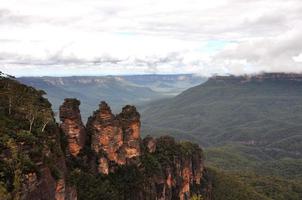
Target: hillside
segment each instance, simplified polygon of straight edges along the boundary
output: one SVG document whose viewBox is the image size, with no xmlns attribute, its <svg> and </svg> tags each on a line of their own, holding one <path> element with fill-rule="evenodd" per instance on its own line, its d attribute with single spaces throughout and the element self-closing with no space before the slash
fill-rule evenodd
<svg viewBox="0 0 302 200">
<path fill-rule="evenodd" d="M 254 199 L 259 200 L 296 200 L 301 199 L 301 186 L 299 182 L 283 180 L 284 179 L 248 174 L 227 174 L 217 169 L 205 167 L 205 160 L 203 152 L 198 145 L 187 142 L 177 142 L 171 137 L 165 136 L 155 139 L 149 136 L 142 139 L 140 135 L 140 115 L 134 106 L 125 106 L 120 114 L 116 115 L 112 114 L 109 106 L 104 101 L 89 119 L 87 125 L 83 124 L 79 108 L 80 102 L 75 99 L 66 99 L 60 109 L 60 125 L 55 124 L 51 105 L 44 97 L 45 93 L 17 82 L 13 77 L 1 75 L 0 82 L 0 199 L 63 199 L 67 200 L 84 199 L 117 199 L 171 199 L 238 200 Z M 207 158 L 211 162 L 220 157 L 214 154 L 211 158 L 206 151 Z M 230 154 L 234 153 L 230 150 L 224 151 Z"/>
<path fill-rule="evenodd" d="M 143 133 L 152 135 L 168 134 L 180 139 L 195 141 L 204 146 L 208 165 L 217 167 L 228 172 L 244 174 L 248 171 L 258 175 L 278 177 L 285 180 L 295 179 L 298 181 L 302 181 L 302 102 L 302 76 L 298 74 L 261 74 L 263 75 L 237 77 L 233 76 L 225 77 L 212 77 L 205 83 L 187 90 L 174 98 L 156 101 L 146 106 L 142 113 Z"/>
<path fill-rule="evenodd" d="M 300 122 L 302 121 L 302 77 L 296 75 L 286 76 L 270 74 L 266 74 L 261 76 L 252 78 L 246 77 L 218 77 L 212 78 L 205 83 L 187 90 L 174 98 L 158 101 L 148 105 L 142 114 L 144 124 L 148 127 L 149 125 L 167 131 L 173 132 L 174 130 L 183 132 L 193 137 L 198 141 L 205 146 L 213 146 L 231 142 L 261 146 L 270 148 L 283 149 L 287 153 L 293 156 L 302 154 L 302 126 Z M 288 146 L 285 144 L 294 142 L 294 145 Z"/>
<path fill-rule="evenodd" d="M 67 98 L 60 107 L 60 125 L 55 123 L 51 105 L 44 96 L 45 92 L 19 83 L 13 78 L 6 76 L 0 76 L 0 199 L 49 200 L 69 200 L 84 199 L 98 200 L 107 199 L 118 200 L 165 199 L 170 200 L 178 199 L 185 200 L 195 197 L 210 200 L 212 191 L 211 182 L 208 178 L 208 173 L 204 165 L 203 153 L 198 145 L 187 142 L 177 142 L 171 137 L 152 138 L 147 136 L 144 140 L 140 136 L 140 115 L 134 106 L 126 105 L 118 115 L 112 114 L 111 109 L 105 102 L 101 102 L 98 108 L 89 119 L 87 125 L 83 125 L 79 108 L 80 102 L 75 99 Z"/>
<path fill-rule="evenodd" d="M 51 104 L 43 96 L 45 92 L 19 83 L 12 76 L 2 76 L 0 79 L 0 171 L 0 199 L 10 200 L 13 199 L 50 199 L 66 197 L 66 199 L 73 199 L 76 192 L 75 188 L 66 183 L 66 164 L 63 152 L 61 148 L 61 141 L 58 128 L 55 123 L 53 112 L 51 109 Z"/>
<path fill-rule="evenodd" d="M 91 115 L 99 101 L 102 100 L 110 102 L 114 111 L 117 111 L 121 109 L 123 105 L 129 104 L 140 105 L 154 100 L 172 96 L 178 94 L 184 90 L 191 87 L 202 83 L 205 79 L 201 77 L 196 77 L 192 75 L 183 74 L 185 75 L 146 75 L 112 76 L 101 76 L 95 77 L 91 76 L 65 77 L 21 77 L 17 79 L 23 83 L 34 87 L 46 91 L 47 97 L 52 104 L 55 111 L 58 112 L 59 106 L 61 105 L 65 98 L 76 98 L 82 101 L 81 108 L 84 122 Z"/>
</svg>

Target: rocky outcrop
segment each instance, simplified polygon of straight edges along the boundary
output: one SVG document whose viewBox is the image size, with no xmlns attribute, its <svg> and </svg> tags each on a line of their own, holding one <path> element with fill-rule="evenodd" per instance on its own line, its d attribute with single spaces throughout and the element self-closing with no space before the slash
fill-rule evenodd
<svg viewBox="0 0 302 200">
<path fill-rule="evenodd" d="M 80 102 L 75 99 L 66 99 L 60 109 L 60 118 L 62 122 L 59 126 L 55 123 L 51 105 L 43 96 L 43 92 L 27 87 L 9 79 L 3 78 L 1 82 L 0 92 L 22 99 L 10 113 L 9 111 L 9 102 L 7 96 L 0 96 L 0 104 L 4 109 L 0 109 L 0 113 L 8 123 L 0 123 L 1 140 L 0 151 L 1 168 L 0 193 L 0 199 L 48 200 L 76 200 L 79 194 L 79 199 L 110 199 L 151 200 L 155 199 L 170 200 L 174 199 L 187 200 L 194 194 L 202 194 L 205 200 L 209 200 L 207 193 L 203 192 L 207 185 L 201 150 L 190 143 L 177 143 L 172 138 L 164 137 L 157 139 L 150 137 L 141 140 L 140 133 L 140 115 L 134 106 L 125 106 L 120 114 L 116 115 L 112 114 L 111 109 L 105 102 L 101 102 L 99 108 L 88 121 L 86 128 L 82 122 L 79 108 Z M 28 111 L 36 114 L 34 123 L 30 124 L 23 107 L 30 107 Z M 8 91 L 8 84 L 10 89 L 15 85 L 15 90 Z M 47 112 L 50 116 L 45 116 L 43 112 Z"/>
<path fill-rule="evenodd" d="M 66 179 L 68 171 L 67 170 L 65 157 L 62 151 L 59 136 L 59 129 L 55 126 L 50 126 L 45 132 L 48 137 L 40 139 L 38 144 L 32 143 L 29 141 L 20 141 L 14 149 L 13 152 L 17 150 L 25 155 L 29 155 L 30 156 L 26 159 L 30 159 L 29 163 L 31 163 L 31 168 L 19 175 L 20 182 L 21 184 L 19 190 L 17 190 L 13 196 L 14 198 L 18 199 L 18 198 L 26 200 L 28 199 L 33 200 L 49 199 L 62 200 L 77 200 L 77 193 L 75 187 L 68 185 Z M 12 154 L 11 149 L 7 151 L 6 159 L 11 159 Z M 38 146 L 43 147 L 39 153 L 41 155 L 36 155 L 38 152 L 34 153 L 38 147 Z"/>
<path fill-rule="evenodd" d="M 203 199 L 210 199 L 210 194 L 206 188 L 209 188 L 209 183 L 203 161 L 202 150 L 196 145 L 189 143 L 177 143 L 172 137 L 163 137 L 156 139 L 148 136 L 142 141 L 140 135 L 140 115 L 134 106 L 125 106 L 120 114 L 114 115 L 106 102 L 101 102 L 98 108 L 88 120 L 86 128 L 82 125 L 80 118 L 78 108 L 79 102 L 75 100 L 67 99 L 61 107 L 60 117 L 63 122 L 61 127 L 68 137 L 69 147 L 70 148 L 76 145 L 80 146 L 78 149 L 82 148 L 83 143 L 79 144 L 77 139 L 80 133 L 87 133 L 87 148 L 90 148 L 94 153 L 93 161 L 86 161 L 92 163 L 96 163 L 94 173 L 100 173 L 105 174 L 114 173 L 118 166 L 125 165 L 131 165 L 137 167 L 141 174 L 149 174 L 148 181 L 143 183 L 145 189 L 136 191 L 134 199 L 146 199 L 169 200 L 173 199 L 188 200 L 194 194 L 202 195 Z M 150 162 L 158 163 L 159 167 L 152 171 L 149 166 Z M 64 188 L 60 184 L 58 188 Z M 146 162 L 146 159 L 152 159 Z"/>
<path fill-rule="evenodd" d="M 66 136 L 68 141 L 68 153 L 69 153 L 73 156 L 77 156 L 82 148 L 83 148 L 85 144 L 86 134 L 85 128 L 82 122 L 82 121 L 79 108 L 80 103 L 81 102 L 75 99 L 65 99 L 64 103 L 63 104 L 60 108 L 60 118 L 61 122 L 62 122 L 60 126 L 62 130 Z"/>
<path fill-rule="evenodd" d="M 91 146 L 92 150 L 97 153 L 97 158 L 98 164 L 97 168 L 100 173 L 108 174 L 109 172 L 114 170 L 114 165 L 123 165 L 140 155 L 140 118 L 139 114 L 134 106 L 128 106 L 124 107 L 122 112 L 118 116 L 113 115 L 109 106 L 105 102 L 101 102 L 97 111 L 95 111 L 92 117 L 90 117 L 87 123 L 87 130 L 91 139 Z"/>
<path fill-rule="evenodd" d="M 189 200 L 192 196 L 192 194 L 201 195 L 205 199 L 211 199 L 211 193 L 209 190 L 211 184 L 207 177 L 207 173 L 204 167 L 202 151 L 198 146 L 187 142 L 182 143 L 178 143 L 171 137 L 165 136 L 155 140 L 149 136 L 144 139 L 144 145 L 146 148 L 148 154 L 157 158 L 162 168 L 154 171 L 154 175 L 150 178 L 149 183 L 154 183 L 147 185 L 146 190 L 150 192 L 154 196 L 150 199 L 156 199 L 163 200 L 170 199 Z"/>
</svg>

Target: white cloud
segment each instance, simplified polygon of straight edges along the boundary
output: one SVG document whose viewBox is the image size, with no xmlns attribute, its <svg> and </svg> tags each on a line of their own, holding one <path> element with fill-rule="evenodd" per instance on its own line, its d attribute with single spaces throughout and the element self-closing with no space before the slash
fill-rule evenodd
<svg viewBox="0 0 302 200">
<path fill-rule="evenodd" d="M 294 56 L 293 59 L 295 62 L 302 62 L 302 54 L 301 52 L 298 56 Z"/>
<path fill-rule="evenodd" d="M 209 75 L 215 73 L 232 73 L 236 74 L 251 73 L 262 71 L 286 71 L 301 72 L 302 33 L 302 0 L 216 0 L 212 1 L 198 0 L 133 0 L 129 1 L 115 0 L 108 1 L 102 0 L 8 0 L 0 0 L 0 70 L 15 75 L 57 75 L 108 74 L 153 73 L 197 73 Z"/>
</svg>

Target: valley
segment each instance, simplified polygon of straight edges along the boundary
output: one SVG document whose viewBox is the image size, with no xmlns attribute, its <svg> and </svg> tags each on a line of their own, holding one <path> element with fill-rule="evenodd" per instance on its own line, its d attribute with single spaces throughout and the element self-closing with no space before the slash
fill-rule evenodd
<svg viewBox="0 0 302 200">
<path fill-rule="evenodd" d="M 9 159 L 1 160 L 1 197 L 16 197 L 17 193 L 33 198 L 42 190 L 49 189 L 48 196 L 61 196 L 65 199 L 97 199 L 101 196 L 112 199 L 142 199 L 145 194 L 150 199 L 162 197 L 166 199 L 188 199 L 188 196 L 200 199 L 231 200 L 251 199 L 260 200 L 299 200 L 302 196 L 302 165 L 301 150 L 302 127 L 299 123 L 302 119 L 302 77 L 297 74 L 261 74 L 256 76 L 241 76 L 213 77 L 203 83 L 185 90 L 189 84 L 197 84 L 196 80 L 179 78 L 175 75 L 171 77 L 127 77 L 128 80 L 110 77 L 20 78 L 16 79 L 10 76 L 1 76 L 1 117 L 0 121 L 1 133 L 1 155 L 3 159 L 17 148 L 16 154 L 11 157 L 16 160 L 15 171 L 8 170 L 7 166 L 12 164 Z M 137 96 L 149 97 L 148 101 L 141 101 L 138 97 L 136 102 L 139 114 L 134 106 L 124 106 L 120 114 L 113 114 L 123 103 L 127 104 Z M 17 173 L 21 173 L 18 184 L 30 184 L 34 192 L 26 191 L 24 186 L 20 187 L 15 184 Z M 29 175 L 38 176 L 39 183 L 32 184 L 26 179 Z M 45 88 L 49 93 L 21 84 L 17 81 L 27 82 L 40 89 Z M 104 101 L 100 103 L 96 98 L 115 102 L 113 111 Z M 188 179 L 183 175 L 187 169 L 194 175 Z M 201 180 L 195 177 L 199 169 L 203 169 Z M 186 186 L 175 180 L 189 180 L 190 184 Z M 167 85 L 163 90 L 156 89 L 160 85 Z M 86 125 L 88 109 L 92 110 Z M 182 170 L 172 167 L 176 164 L 182 166 Z M 63 99 L 64 105 L 60 100 L 68 95 L 72 97 Z M 88 90 L 91 96 L 83 96 Z M 44 124 L 47 135 L 43 134 Z M 63 185 L 65 190 L 57 189 Z M 36 157 L 37 152 L 43 159 Z M 102 99 L 104 94 L 109 99 Z M 52 185 L 45 184 L 51 180 Z M 62 121 L 57 128 L 58 120 Z M 45 151 L 51 151 L 46 156 Z M 32 124 L 30 120 L 35 116 Z M 55 141 L 60 147 L 54 145 Z M 200 167 L 195 166 L 196 161 Z M 55 192 L 50 192 L 56 187 Z M 158 190 L 153 187 L 162 188 Z"/>
</svg>

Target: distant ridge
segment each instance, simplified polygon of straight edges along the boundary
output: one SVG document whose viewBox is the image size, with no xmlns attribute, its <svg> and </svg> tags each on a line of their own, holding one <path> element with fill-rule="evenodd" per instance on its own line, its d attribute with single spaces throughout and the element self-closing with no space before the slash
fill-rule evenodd
<svg viewBox="0 0 302 200">
<path fill-rule="evenodd" d="M 262 74 L 252 75 L 247 75 L 237 76 L 233 75 L 225 76 L 214 76 L 209 79 L 212 80 L 223 80 L 228 81 L 226 80 L 241 81 L 245 82 L 248 81 L 255 81 L 274 80 L 285 80 L 302 81 L 302 74 L 300 73 L 260 73 Z"/>
<path fill-rule="evenodd" d="M 249 76 L 214 76 L 204 83 L 186 90 L 174 98 L 158 101 L 148 105 L 142 115 L 143 125 L 148 134 L 154 132 L 151 127 L 155 127 L 162 130 L 162 133 L 169 133 L 183 139 L 194 139 L 198 141 L 203 145 L 208 146 L 218 145 L 233 142 L 241 144 L 249 144 L 255 146 L 267 147 L 277 154 L 276 151 L 285 151 L 289 156 L 302 155 L 302 127 L 301 123 L 302 119 L 302 74 L 289 73 L 266 73 L 262 74 Z M 299 145 L 294 147 L 289 145 L 292 141 Z"/>
<path fill-rule="evenodd" d="M 82 100 L 81 109 L 83 116 L 85 122 L 89 115 L 90 116 L 98 102 L 102 100 L 110 102 L 114 111 L 120 110 L 122 106 L 128 104 L 139 105 L 156 100 L 176 95 L 189 88 L 198 85 L 206 80 L 206 78 L 185 74 L 181 74 L 177 75 L 139 75 L 117 76 L 82 76 L 60 77 L 19 77 L 18 80 L 24 84 L 29 85 L 47 92 L 47 96 L 52 104 L 55 111 L 58 111 L 59 105 L 63 102 L 65 98 L 73 97 Z"/>
</svg>

